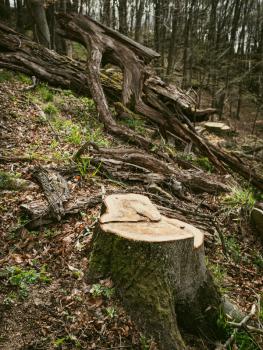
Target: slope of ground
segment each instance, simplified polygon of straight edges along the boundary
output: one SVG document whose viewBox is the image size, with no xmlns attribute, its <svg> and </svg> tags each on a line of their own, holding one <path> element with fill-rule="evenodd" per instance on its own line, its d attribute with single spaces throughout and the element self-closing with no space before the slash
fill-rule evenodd
<svg viewBox="0 0 263 350">
<path fill-rule="evenodd" d="M 0 259 L 0 348 L 5 350 L 28 349 L 155 349 L 155 344 L 140 333 L 122 308 L 115 294 L 114 287 L 110 279 L 99 281 L 95 284 L 88 280 L 87 276 L 92 230 L 97 220 L 100 210 L 99 206 L 34 231 L 30 231 L 25 228 L 27 218 L 20 209 L 21 204 L 44 198 L 43 192 L 33 180 L 32 172 L 36 165 L 52 167 L 60 167 L 72 164 L 72 156 L 84 141 L 91 141 L 100 146 L 116 145 L 116 141 L 104 133 L 97 119 L 96 109 L 92 100 L 74 96 L 71 92 L 52 89 L 42 84 L 31 90 L 24 89 L 31 84 L 30 78 L 1 70 L 0 101 L 0 194 L 0 242 L 1 246 Z M 245 185 L 245 189 L 239 186 L 227 197 L 206 196 L 202 199 L 216 207 L 215 214 L 220 224 L 217 234 L 207 233 L 206 245 L 209 265 L 220 288 L 246 313 L 254 302 L 259 306 L 255 323 L 258 328 L 262 327 L 262 310 L 260 315 L 263 259 L 260 244 L 248 222 L 248 212 L 254 204 L 255 199 L 249 187 Z M 128 190 L 127 184 L 117 182 L 112 179 L 102 179 L 99 175 L 99 166 L 95 169 L 90 166 L 89 158 L 83 158 L 77 165 L 79 173 L 68 176 L 67 181 L 73 198 L 114 191 Z M 236 339 L 240 349 L 256 349 L 260 341 L 259 336 L 240 332 Z M 124 122 L 139 132 L 151 134 L 156 131 L 139 119 L 128 119 Z M 213 170 L 208 160 L 187 154 L 188 160 L 203 166 L 208 172 Z M 195 349 L 204 349 L 205 345 L 196 344 Z M 225 251 L 225 256 L 222 251 L 222 244 Z"/>
</svg>

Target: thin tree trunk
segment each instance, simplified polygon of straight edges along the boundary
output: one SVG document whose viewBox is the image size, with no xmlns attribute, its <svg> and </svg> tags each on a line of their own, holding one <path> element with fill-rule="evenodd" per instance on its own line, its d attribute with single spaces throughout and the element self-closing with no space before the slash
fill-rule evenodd
<svg viewBox="0 0 263 350">
<path fill-rule="evenodd" d="M 34 29 L 33 27 L 35 41 L 39 43 L 48 48 L 51 48 L 51 40 L 50 33 L 47 21 L 46 14 L 43 2 L 42 0 L 27 0 L 27 6 L 29 10 L 34 24 Z"/>
<path fill-rule="evenodd" d="M 128 33 L 127 16 L 127 0 L 119 0 L 119 5 L 118 9 L 119 15 L 119 29 L 120 33 L 127 35 Z"/>
<path fill-rule="evenodd" d="M 179 17 L 179 2 L 180 1 L 176 0 L 174 5 L 172 21 L 172 33 L 171 33 L 169 49 L 168 56 L 167 74 L 169 77 L 171 73 L 172 73 L 175 62 L 175 57 L 176 53 L 175 51 L 176 45 L 177 33 Z"/>
<path fill-rule="evenodd" d="M 109 27 L 111 26 L 111 0 L 104 0 L 103 7 L 103 24 L 104 24 Z"/>
<path fill-rule="evenodd" d="M 142 19 L 144 11 L 145 0 L 140 0 L 139 6 L 136 13 L 136 17 L 135 34 L 135 40 L 138 42 L 142 42 Z"/>
</svg>

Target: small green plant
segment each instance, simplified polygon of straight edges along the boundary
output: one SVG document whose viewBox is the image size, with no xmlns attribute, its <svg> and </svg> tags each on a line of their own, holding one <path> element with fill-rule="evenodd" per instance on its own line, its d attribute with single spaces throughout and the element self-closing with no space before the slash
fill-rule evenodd
<svg viewBox="0 0 263 350">
<path fill-rule="evenodd" d="M 49 115 L 53 117 L 57 116 L 59 113 L 59 111 L 56 106 L 52 103 L 48 103 L 44 108 L 44 112 Z"/>
<path fill-rule="evenodd" d="M 81 346 L 80 342 L 77 339 L 74 335 L 67 335 L 67 336 L 55 339 L 54 342 L 54 347 L 60 349 L 64 348 L 63 345 L 70 344 L 71 344 L 76 348 L 80 348 Z"/>
<path fill-rule="evenodd" d="M 143 350 L 148 350 L 150 349 L 151 339 L 147 339 L 144 335 L 141 335 L 140 338 L 140 349 Z"/>
<path fill-rule="evenodd" d="M 214 166 L 213 165 L 209 160 L 207 157 L 198 157 L 200 158 L 195 158 L 193 161 L 193 163 L 197 165 L 198 166 L 199 166 L 206 171 L 211 172 L 214 170 Z"/>
<path fill-rule="evenodd" d="M 241 254 L 240 245 L 237 240 L 233 237 L 227 237 L 225 241 L 225 243 L 227 250 L 230 254 L 234 261 L 238 263 L 241 259 Z"/>
<path fill-rule="evenodd" d="M 6 172 L 0 171 L 0 190 L 4 190 L 13 189 L 14 185 L 14 179 L 12 175 Z"/>
<path fill-rule="evenodd" d="M 58 161 L 65 161 L 69 160 L 71 156 L 69 152 L 67 151 L 63 151 L 57 150 L 53 152 L 52 153 L 52 158 L 56 159 Z"/>
<path fill-rule="evenodd" d="M 222 291 L 224 291 L 221 286 L 223 283 L 225 279 L 226 274 L 226 270 L 218 264 L 214 264 L 210 262 L 207 259 L 207 263 L 208 267 L 212 274 L 214 278 L 216 284 L 220 287 Z"/>
<path fill-rule="evenodd" d="M 53 95 L 52 91 L 50 91 L 48 87 L 46 85 L 42 84 L 38 86 L 37 91 L 40 96 L 41 99 L 45 102 L 49 102 L 53 101 L 54 96 Z"/>
<path fill-rule="evenodd" d="M 135 118 L 137 117 L 134 117 L 130 118 L 126 118 L 121 121 L 121 124 L 125 125 L 139 133 L 144 133 L 145 131 L 145 121 L 143 119 Z"/>
<path fill-rule="evenodd" d="M 50 145 L 50 146 L 52 149 L 56 149 L 59 145 L 59 142 L 57 140 L 53 139 Z"/>
<path fill-rule="evenodd" d="M 91 289 L 90 292 L 91 293 L 93 297 L 97 297 L 102 296 L 106 297 L 108 299 L 112 298 L 115 292 L 115 290 L 114 288 L 106 287 L 100 284 L 93 284 Z"/>
<path fill-rule="evenodd" d="M 6 305 L 11 305 L 15 303 L 17 299 L 17 294 L 14 292 L 10 292 L 4 299 L 3 303 Z"/>
<path fill-rule="evenodd" d="M 79 126 L 73 124 L 71 128 L 68 131 L 68 133 L 67 140 L 72 143 L 76 145 L 80 145 L 82 142 L 82 134 Z"/>
<path fill-rule="evenodd" d="M 78 169 L 80 173 L 80 174 L 84 179 L 88 174 L 88 172 L 91 167 L 91 158 L 90 158 L 83 157 L 79 159 L 78 164 Z M 101 161 L 95 168 L 93 171 L 89 176 L 90 177 L 95 177 L 99 171 L 102 163 Z"/>
<path fill-rule="evenodd" d="M 31 78 L 28 76 L 22 73 L 20 73 L 16 75 L 17 79 L 21 82 L 25 84 L 31 84 L 32 82 Z"/>
<path fill-rule="evenodd" d="M 50 229 L 46 229 L 44 232 L 44 237 L 49 238 L 51 238 L 55 236 L 55 232 L 54 231 Z"/>
<path fill-rule="evenodd" d="M 106 314 L 109 318 L 113 318 L 117 316 L 117 312 L 115 308 L 111 306 L 109 307 L 108 307 L 105 309 L 106 313 Z"/>
<path fill-rule="evenodd" d="M 79 159 L 78 164 L 78 169 L 80 173 L 81 176 L 84 177 L 87 175 L 88 170 L 90 166 L 90 163 L 91 159 L 89 158 L 85 158 L 83 157 Z"/>
<path fill-rule="evenodd" d="M 180 159 L 190 162 L 195 165 L 199 167 L 208 172 L 213 172 L 214 168 L 213 164 L 210 161 L 207 157 L 197 157 L 192 153 L 186 153 L 180 152 L 182 153 L 177 153 L 177 157 Z"/>
<path fill-rule="evenodd" d="M 89 130 L 89 132 L 87 132 L 86 137 L 85 136 L 87 142 L 92 142 L 96 143 L 99 147 L 108 147 L 110 144 L 103 133 L 102 128 L 100 127 L 94 127 L 94 128 Z"/>
<path fill-rule="evenodd" d="M 254 195 L 251 189 L 250 188 L 246 189 L 235 187 L 230 194 L 225 196 L 223 199 L 224 204 L 230 207 L 235 208 L 239 208 L 244 207 L 248 209 L 252 209 L 255 203 L 255 200 Z"/>
<path fill-rule="evenodd" d="M 229 350 L 233 349 L 231 345 L 235 344 L 237 349 L 246 350 L 260 350 L 249 333 L 248 333 L 244 330 L 239 330 L 235 329 L 227 322 L 227 318 L 223 312 L 220 312 L 219 318 L 217 320 L 217 324 L 221 330 L 223 335 L 225 339 L 229 339 L 229 337 L 234 335 L 234 338 L 232 344 L 226 349 Z"/>
<path fill-rule="evenodd" d="M 38 282 L 47 283 L 51 282 L 49 277 L 48 277 L 46 269 L 46 265 L 43 265 L 39 271 L 38 271 L 34 269 L 22 269 L 21 267 L 17 266 L 13 266 L 6 268 L 6 274 L 8 278 L 8 283 L 9 281 L 10 285 L 18 287 L 19 291 L 19 295 L 23 298 L 27 297 L 29 292 L 29 286 Z"/>
<path fill-rule="evenodd" d="M 3 69 L 0 69 L 0 83 L 7 81 L 11 81 L 12 80 L 14 76 L 13 72 Z"/>
<path fill-rule="evenodd" d="M 259 270 L 263 270 L 263 255 L 259 253 L 255 253 L 253 256 L 252 260 L 254 265 L 256 265 Z"/>
</svg>

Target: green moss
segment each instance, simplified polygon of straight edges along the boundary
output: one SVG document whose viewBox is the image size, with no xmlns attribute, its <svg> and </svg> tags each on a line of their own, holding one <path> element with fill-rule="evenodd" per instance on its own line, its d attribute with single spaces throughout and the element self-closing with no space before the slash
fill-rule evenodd
<svg viewBox="0 0 263 350">
<path fill-rule="evenodd" d="M 168 280 L 161 278 L 163 271 L 160 271 L 160 266 L 159 261 L 156 257 L 158 250 L 152 249 L 152 245 L 143 242 L 140 248 L 133 242 L 116 237 L 113 239 L 112 235 L 105 235 L 95 234 L 94 239 L 93 251 L 90 260 L 90 276 L 105 277 L 110 273 L 114 281 L 118 281 L 116 288 L 123 295 L 125 305 L 141 326 L 147 332 L 157 338 L 161 335 L 161 338 L 166 340 L 167 349 L 175 349 L 176 344 L 184 344 L 181 336 L 177 329 L 175 313 L 170 311 L 173 304 L 173 296 L 170 291 Z"/>
<path fill-rule="evenodd" d="M 220 309 L 220 295 L 209 274 L 205 282 L 198 289 L 194 300 L 188 300 L 187 296 L 182 301 L 177 294 L 177 285 L 172 274 L 171 260 L 173 256 L 170 243 L 152 244 L 154 243 L 129 241 L 125 239 L 108 234 L 96 232 L 93 238 L 93 250 L 90 259 L 90 275 L 94 278 L 105 278 L 110 276 L 114 282 L 116 289 L 122 297 L 124 304 L 130 313 L 146 333 L 152 336 L 157 340 L 165 341 L 166 349 L 175 349 L 177 344 L 184 344 L 177 326 L 177 320 L 184 329 L 197 333 L 204 331 L 206 335 L 217 340 L 222 331 L 217 325 Z"/>
</svg>

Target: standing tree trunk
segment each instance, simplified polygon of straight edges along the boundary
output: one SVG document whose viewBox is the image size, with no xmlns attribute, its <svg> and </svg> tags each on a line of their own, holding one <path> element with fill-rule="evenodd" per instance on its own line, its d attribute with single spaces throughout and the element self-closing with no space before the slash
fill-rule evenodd
<svg viewBox="0 0 263 350">
<path fill-rule="evenodd" d="M 154 16 L 154 46 L 156 51 L 159 52 L 160 50 L 160 29 L 161 23 L 160 25 L 161 7 L 161 0 L 157 0 L 155 1 Z"/>
<path fill-rule="evenodd" d="M 51 42 L 50 33 L 47 21 L 45 9 L 42 0 L 27 0 L 27 6 L 29 10 L 34 23 L 34 28 L 33 28 L 35 40 L 36 41 L 46 47 L 49 48 L 51 47 Z"/>
<path fill-rule="evenodd" d="M 21 0 L 17 0 L 17 10 L 16 15 L 17 13 L 16 22 L 16 30 L 21 33 L 24 33 L 25 18 L 25 14 L 23 10 L 23 1 Z M 1 13 L 1 9 L 0 11 Z"/>
<path fill-rule="evenodd" d="M 111 26 L 111 0 L 104 0 L 103 7 L 103 24 L 104 24 L 109 27 Z"/>
<path fill-rule="evenodd" d="M 186 14 L 186 18 L 184 34 L 184 42 L 183 63 L 183 76 L 182 87 L 185 88 L 189 87 L 191 84 L 191 68 L 192 70 L 191 63 L 192 48 L 191 45 L 192 45 L 191 40 L 192 24 L 193 16 L 193 10 L 196 0 L 191 0 L 191 2 L 190 3 L 186 2 L 186 11 L 185 9 Z"/>
<path fill-rule="evenodd" d="M 170 39 L 170 43 L 169 47 L 168 56 L 167 75 L 169 76 L 172 73 L 175 61 L 175 56 L 176 52 L 175 51 L 177 34 L 178 24 L 177 26 L 179 19 L 179 2 L 180 1 L 176 0 L 174 5 L 172 21 L 172 31 Z"/>
<path fill-rule="evenodd" d="M 142 19 L 144 11 L 145 0 L 140 0 L 139 6 L 136 13 L 136 17 L 135 34 L 135 41 L 140 42 L 142 42 Z"/>
<path fill-rule="evenodd" d="M 221 302 L 220 296 L 205 265 L 204 245 L 203 243 L 204 237 L 202 232 L 193 226 L 181 221 L 163 217 L 147 197 L 137 194 L 116 194 L 106 197 L 100 220 L 93 237 L 93 249 L 90 260 L 90 278 L 102 278 L 111 276 L 124 304 L 132 316 L 148 335 L 153 336 L 162 350 L 185 350 L 186 346 L 180 332 L 179 328 L 195 334 L 202 333 L 211 338 L 215 338 L 219 331 L 217 324 Z"/>
<path fill-rule="evenodd" d="M 119 13 L 119 29 L 120 33 L 127 35 L 128 33 L 127 16 L 127 0 L 119 0 L 119 5 L 118 9 Z"/>
<path fill-rule="evenodd" d="M 9 0 L 0 0 L 0 19 L 6 20 L 10 18 L 11 11 L 10 4 Z"/>
</svg>

